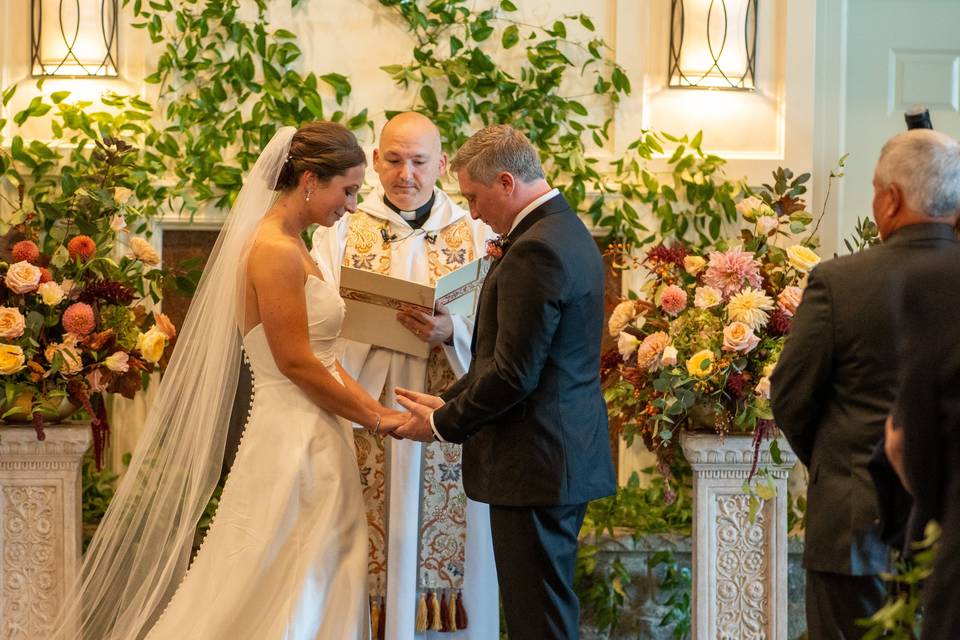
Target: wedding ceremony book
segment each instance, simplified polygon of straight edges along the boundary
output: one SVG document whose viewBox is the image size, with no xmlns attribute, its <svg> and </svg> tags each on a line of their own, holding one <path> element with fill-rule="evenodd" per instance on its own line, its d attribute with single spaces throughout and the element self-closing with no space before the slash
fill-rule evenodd
<svg viewBox="0 0 960 640">
<path fill-rule="evenodd" d="M 346 266 L 341 267 L 340 293 L 346 304 L 346 318 L 340 337 L 421 357 L 428 357 L 430 345 L 420 339 L 397 320 L 396 315 L 399 310 L 417 310 L 432 316 L 437 303 L 445 305 L 451 314 L 470 318 L 474 315 L 483 281 L 490 267 L 491 259 L 483 256 L 439 278 L 435 287 Z"/>
</svg>

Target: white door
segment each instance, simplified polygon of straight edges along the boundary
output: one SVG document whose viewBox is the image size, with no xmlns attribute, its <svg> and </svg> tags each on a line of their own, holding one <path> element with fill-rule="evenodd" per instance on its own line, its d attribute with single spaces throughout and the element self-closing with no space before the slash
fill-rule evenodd
<svg viewBox="0 0 960 640">
<path fill-rule="evenodd" d="M 871 215 L 873 169 L 884 141 L 905 129 L 903 111 L 919 103 L 929 108 L 933 127 L 960 139 L 960 0 L 848 0 L 848 9 L 845 141 L 849 154 L 840 210 L 840 233 L 842 238 L 849 237 L 857 218 Z M 837 246 L 841 254 L 846 252 L 841 241 Z"/>
</svg>

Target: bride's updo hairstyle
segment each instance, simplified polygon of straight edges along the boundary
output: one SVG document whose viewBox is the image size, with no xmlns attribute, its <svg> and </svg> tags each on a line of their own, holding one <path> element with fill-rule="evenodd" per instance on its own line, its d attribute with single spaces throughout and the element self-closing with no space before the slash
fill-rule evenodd
<svg viewBox="0 0 960 640">
<path fill-rule="evenodd" d="M 302 125 L 293 136 L 286 161 L 278 176 L 274 190 L 285 191 L 296 187 L 303 172 L 310 171 L 322 182 L 326 182 L 335 176 L 344 175 L 351 168 L 366 163 L 365 154 L 352 132 L 341 124 L 327 121 L 314 121 Z"/>
</svg>

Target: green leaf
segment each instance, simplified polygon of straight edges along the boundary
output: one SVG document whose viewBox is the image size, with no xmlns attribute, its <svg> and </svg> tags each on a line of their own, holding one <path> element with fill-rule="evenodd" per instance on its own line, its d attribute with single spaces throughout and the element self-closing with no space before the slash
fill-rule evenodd
<svg viewBox="0 0 960 640">
<path fill-rule="evenodd" d="M 782 453 L 780 450 L 779 444 L 777 440 L 772 440 L 769 448 L 772 459 L 774 463 L 779 464 L 783 463 Z"/>
<path fill-rule="evenodd" d="M 502 45 L 505 49 L 509 49 L 515 45 L 516 45 L 519 40 L 519 28 L 515 25 L 511 25 L 506 29 L 504 30 L 501 41 Z"/>
<path fill-rule="evenodd" d="M 589 17 L 583 14 L 579 14 L 579 21 L 584 27 L 590 31 L 595 31 L 595 27 L 593 23 Z"/>
<path fill-rule="evenodd" d="M 557 37 L 562 38 L 566 38 L 567 34 L 566 27 L 562 21 L 558 20 L 554 22 L 553 27 L 550 31 L 551 34 Z"/>
<path fill-rule="evenodd" d="M 438 101 L 435 93 L 432 87 L 428 85 L 423 85 L 420 90 L 420 96 L 428 110 L 432 112 L 436 112 L 438 108 Z"/>
<path fill-rule="evenodd" d="M 504 10 L 509 12 L 513 12 L 518 10 L 517 6 L 510 0 L 501 0 L 500 7 Z"/>
<path fill-rule="evenodd" d="M 6 106 L 15 93 L 17 89 L 17 85 L 15 84 L 3 91 L 2 97 L 2 102 L 3 106 Z"/>
</svg>

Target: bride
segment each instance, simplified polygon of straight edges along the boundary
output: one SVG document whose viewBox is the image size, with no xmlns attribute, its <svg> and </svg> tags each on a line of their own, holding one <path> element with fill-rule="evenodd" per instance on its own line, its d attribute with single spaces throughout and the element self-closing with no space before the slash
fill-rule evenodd
<svg viewBox="0 0 960 640">
<path fill-rule="evenodd" d="M 343 125 L 314 121 L 299 128 L 282 128 L 268 144 L 247 178 L 211 255 L 133 459 L 84 558 L 78 583 L 68 596 L 52 637 L 60 639 L 117 640 L 257 639 L 266 640 L 360 639 L 369 637 L 366 588 L 367 558 L 366 522 L 350 421 L 386 435 L 402 423 L 405 415 L 382 407 L 342 370 L 332 351 L 345 311 L 338 293 L 338 274 L 317 269 L 299 236 L 313 222 L 328 226 L 355 209 L 366 159 L 354 136 Z M 195 526 L 215 488 L 224 452 L 227 427 L 236 386 L 242 344 L 254 375 L 254 396 L 244 434 L 213 524 L 188 572 Z"/>
</svg>

